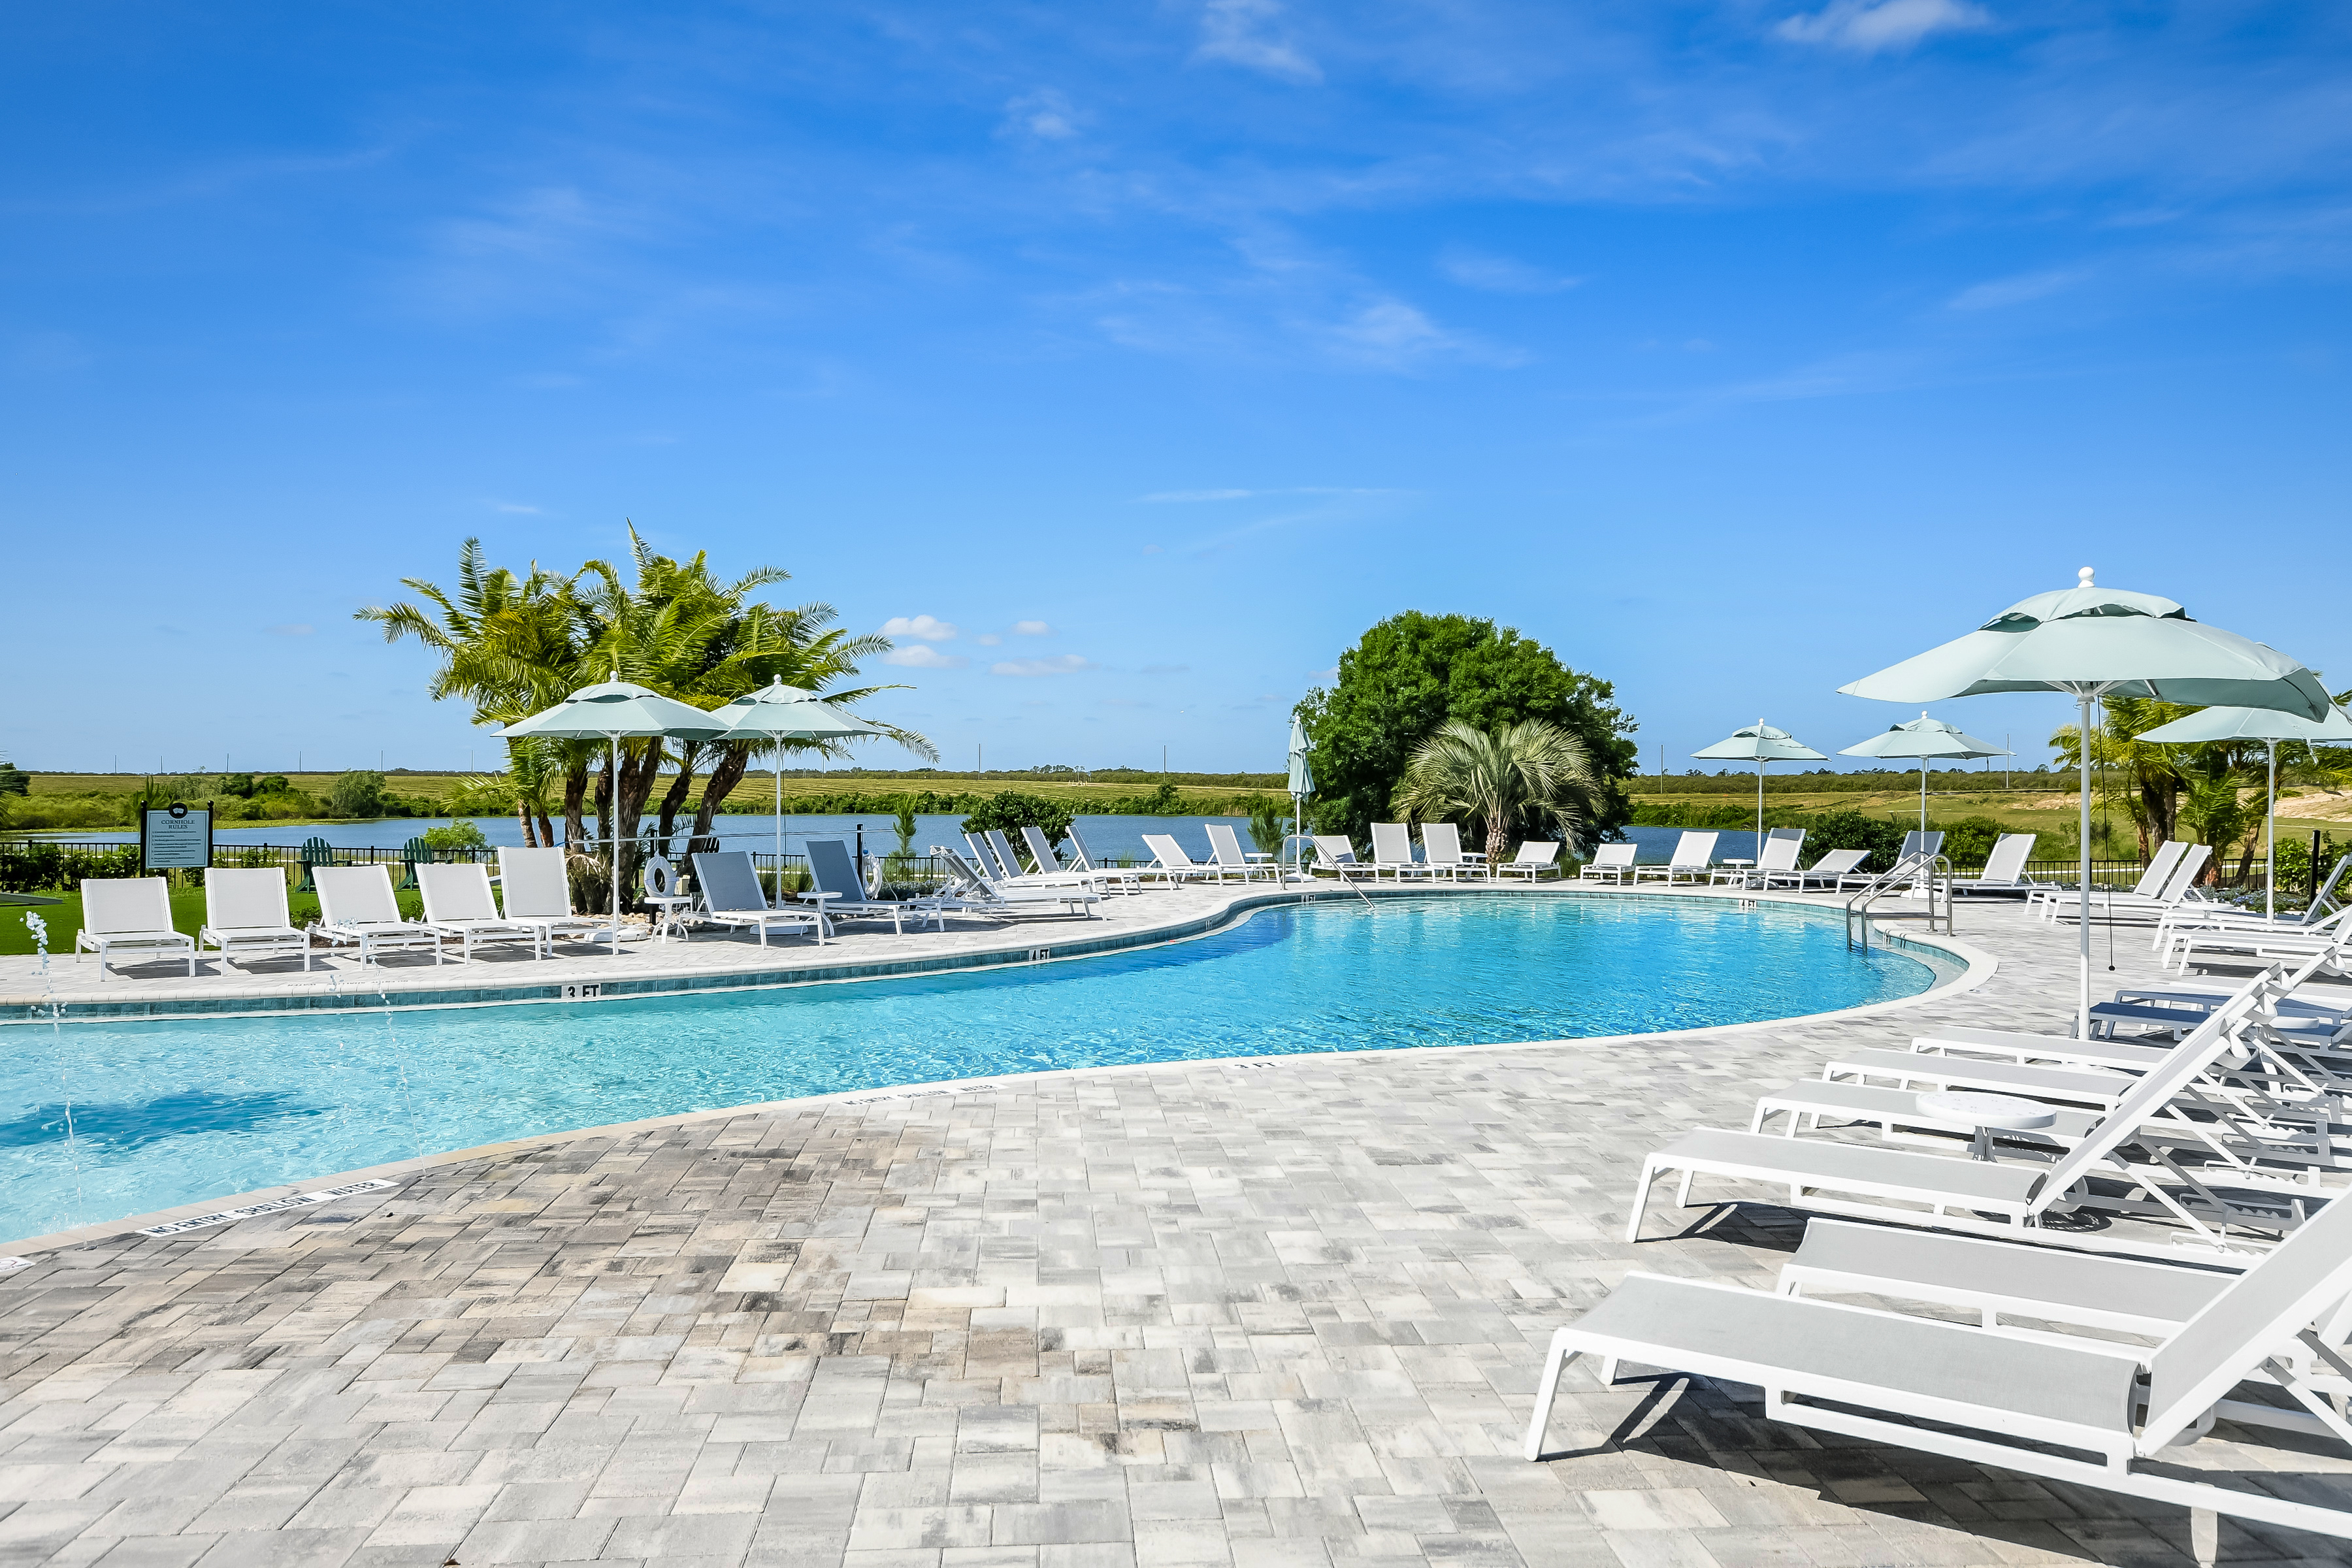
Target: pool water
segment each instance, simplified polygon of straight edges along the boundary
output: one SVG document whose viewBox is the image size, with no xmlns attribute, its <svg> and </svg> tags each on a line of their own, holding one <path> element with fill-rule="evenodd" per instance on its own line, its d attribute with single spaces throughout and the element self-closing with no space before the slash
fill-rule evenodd
<svg viewBox="0 0 2352 1568">
<path fill-rule="evenodd" d="M 1208 937 L 1132 952 L 995 971 L 693 997 L 302 1016 L 8 1027 L 0 1092 L 0 1236 L 22 1237 L 512 1137 L 809 1094 L 1069 1068 L 1185 1059 L 1590 1037 L 1758 1021 L 1908 996 L 1936 983 L 1929 964 L 1901 952 L 1848 952 L 1839 921 L 1800 909 L 1696 900 L 1433 897 L 1271 908 Z"/>
</svg>

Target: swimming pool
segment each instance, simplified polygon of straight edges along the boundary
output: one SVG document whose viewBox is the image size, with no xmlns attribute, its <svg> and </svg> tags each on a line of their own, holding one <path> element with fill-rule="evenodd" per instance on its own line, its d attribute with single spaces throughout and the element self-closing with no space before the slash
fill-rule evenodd
<svg viewBox="0 0 2352 1568">
<path fill-rule="evenodd" d="M 0 1236 L 17 1237 L 503 1139 L 794 1096 L 1058 1068 L 1183 1059 L 1589 1037 L 1741 1023 L 1836 1009 L 1917 994 L 1937 981 L 1927 962 L 1901 951 L 1847 952 L 1840 922 L 1803 908 L 1691 899 L 1431 897 L 1270 908 L 1200 940 L 1060 963 L 708 996 L 333 1016 L 84 1024 L 8 1031 L 0 1097 Z"/>
</svg>

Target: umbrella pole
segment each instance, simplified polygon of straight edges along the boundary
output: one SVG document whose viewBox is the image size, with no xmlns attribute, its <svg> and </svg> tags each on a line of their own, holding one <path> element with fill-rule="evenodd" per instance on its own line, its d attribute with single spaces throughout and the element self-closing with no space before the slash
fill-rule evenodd
<svg viewBox="0 0 2352 1568">
<path fill-rule="evenodd" d="M 620 873 L 619 843 L 617 835 L 618 802 L 617 734 L 610 738 L 610 749 L 607 832 L 610 842 L 611 866 L 610 922 L 613 930 L 613 945 L 617 952 Z"/>
<path fill-rule="evenodd" d="M 1927 828 L 1927 803 L 1928 760 L 1924 755 L 1921 759 L 1922 779 L 1920 806 L 1920 830 L 1923 839 Z"/>
<path fill-rule="evenodd" d="M 2090 1039 L 2088 1020 L 2090 980 L 2091 776 L 2092 720 L 2093 695 L 2087 688 L 2078 689 L 2078 747 L 2081 790 L 2079 821 L 2080 868 L 2079 971 L 2078 1003 L 2075 1038 Z"/>
<path fill-rule="evenodd" d="M 2266 847 L 2266 879 L 2265 908 L 2267 919 L 2275 920 L 2275 804 L 2276 795 L 2275 753 L 2276 741 L 2266 740 L 2267 763 L 2267 787 L 2265 842 Z"/>
</svg>

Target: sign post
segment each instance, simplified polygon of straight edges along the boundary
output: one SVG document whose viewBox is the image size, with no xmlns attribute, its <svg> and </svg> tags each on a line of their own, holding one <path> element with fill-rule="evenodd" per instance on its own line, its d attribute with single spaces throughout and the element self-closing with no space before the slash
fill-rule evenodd
<svg viewBox="0 0 2352 1568">
<path fill-rule="evenodd" d="M 176 801 L 169 808 L 145 809 L 141 812 L 141 860 L 142 871 L 209 868 L 213 858 L 213 813 L 210 807 L 193 808 Z"/>
</svg>

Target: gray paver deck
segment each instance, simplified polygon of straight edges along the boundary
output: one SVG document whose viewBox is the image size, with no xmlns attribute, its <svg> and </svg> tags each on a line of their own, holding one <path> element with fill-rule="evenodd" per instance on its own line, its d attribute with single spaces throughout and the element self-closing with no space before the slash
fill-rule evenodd
<svg viewBox="0 0 2352 1568">
<path fill-rule="evenodd" d="M 1644 1040 L 1190 1064 L 1005 1079 L 981 1092 L 718 1113 L 670 1127 L 552 1142 L 430 1167 L 384 1196 L 160 1240 L 125 1236 L 47 1254 L 0 1283 L 0 1562 L 56 1563 L 413 1564 L 583 1562 L 944 1568 L 1373 1568 L 1377 1566 L 2168 1563 L 2187 1561 L 2184 1511 L 1764 1422 L 1749 1391 L 1677 1376 L 1599 1388 L 1579 1363 L 1553 1431 L 1567 1458 L 1529 1465 L 1516 1456 L 1544 1337 L 1634 1268 L 1765 1285 L 1802 1222 L 1769 1206 L 1679 1210 L 1680 1234 L 1628 1247 L 1618 1237 L 1640 1154 L 1692 1124 L 1741 1125 L 1752 1096 L 1841 1048 L 1903 1041 L 1917 1021 L 2057 1027 L 2073 980 L 2071 939 L 2001 909 L 1964 908 L 1960 938 L 1999 955 L 1993 982 L 1919 1010 Z M 2228 1559 L 2344 1561 L 2344 1542 L 2223 1522 Z M 2116 980 L 2145 974 L 2144 939 L 2122 932 Z"/>
</svg>

